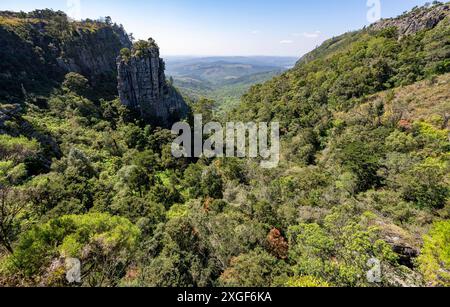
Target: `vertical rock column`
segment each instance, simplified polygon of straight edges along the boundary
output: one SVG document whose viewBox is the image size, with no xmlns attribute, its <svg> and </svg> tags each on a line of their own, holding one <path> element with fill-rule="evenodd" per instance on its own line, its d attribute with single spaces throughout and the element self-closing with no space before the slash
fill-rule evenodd
<svg viewBox="0 0 450 307">
<path fill-rule="evenodd" d="M 163 60 L 159 57 L 159 49 L 152 39 L 148 41 L 139 41 L 133 47 L 129 55 L 123 55 L 119 57 L 117 61 L 118 69 L 118 91 L 121 102 L 125 105 L 139 113 L 143 119 L 152 124 L 165 127 L 169 126 L 174 122 L 187 115 L 188 108 L 183 99 L 173 87 L 167 83 L 164 71 L 165 67 Z"/>
</svg>

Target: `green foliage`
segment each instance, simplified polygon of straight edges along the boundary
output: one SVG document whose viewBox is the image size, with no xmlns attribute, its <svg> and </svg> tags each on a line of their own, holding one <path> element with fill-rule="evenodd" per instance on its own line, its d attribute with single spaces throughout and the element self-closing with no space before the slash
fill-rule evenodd
<svg viewBox="0 0 450 307">
<path fill-rule="evenodd" d="M 370 270 L 367 263 L 370 258 L 374 257 L 388 264 L 396 262 L 396 255 L 388 244 L 380 239 L 376 228 L 364 226 L 363 218 L 358 222 L 358 218 L 352 217 L 345 211 L 351 208 L 337 209 L 325 218 L 325 225 L 321 226 L 317 224 L 305 224 L 289 227 L 290 258 L 296 263 L 293 269 L 295 275 L 315 277 L 335 285 L 344 286 L 360 286 L 369 285 L 369 281 L 358 278 Z"/>
<path fill-rule="evenodd" d="M 406 179 L 402 186 L 405 199 L 415 202 L 421 207 L 442 208 L 446 203 L 450 195 L 450 191 L 448 182 L 449 166 L 447 161 L 442 161 L 438 159 L 428 158 L 424 162 L 413 167 L 406 175 L 404 179 Z"/>
<path fill-rule="evenodd" d="M 80 259 L 83 264 L 83 268 L 88 275 L 88 282 L 98 282 L 98 286 L 102 285 L 102 278 L 111 278 L 115 276 L 108 276 L 108 270 L 120 269 L 130 258 L 137 245 L 139 230 L 126 219 L 119 217 L 113 217 L 106 214 L 90 214 L 79 216 L 71 215 L 61 217 L 35 227 L 31 230 L 21 235 L 14 253 L 12 257 L 14 265 L 20 272 L 28 276 L 47 270 L 53 259 L 72 257 Z"/>
<path fill-rule="evenodd" d="M 266 62 L 259 64 L 253 64 L 254 61 L 258 62 L 266 60 L 258 57 L 254 58 L 250 57 L 245 60 L 246 64 L 241 58 L 236 64 L 233 57 L 218 57 L 212 62 L 211 58 L 201 59 L 187 59 L 168 64 L 167 74 L 173 77 L 173 84 L 179 89 L 181 93 L 196 102 L 196 103 L 206 98 L 216 101 L 214 110 L 216 114 L 224 115 L 229 110 L 239 104 L 240 97 L 246 93 L 249 89 L 253 85 L 265 82 L 280 74 L 286 69 L 283 68 L 294 64 L 295 58 L 269 58 Z"/>
<path fill-rule="evenodd" d="M 185 217 L 189 212 L 189 208 L 185 205 L 173 205 L 167 213 L 167 217 L 170 221 L 170 219 L 175 219 Z"/>
<path fill-rule="evenodd" d="M 386 138 L 386 144 L 387 148 L 391 151 L 401 152 L 405 152 L 406 153 L 411 151 L 418 147 L 418 143 L 417 142 L 411 134 L 408 134 L 398 130 L 395 130 L 393 133 Z"/>
<path fill-rule="evenodd" d="M 30 285 L 66 286 L 64 258 L 77 256 L 82 262 L 83 286 L 279 286 L 302 287 L 353 286 L 419 286 L 424 284 L 422 276 L 430 286 L 448 286 L 449 189 L 448 90 L 450 77 L 447 73 L 448 18 L 434 28 L 400 38 L 392 28 L 375 32 L 370 28 L 331 39 L 299 61 L 295 68 L 266 83 L 252 88 L 235 111 L 225 115 L 217 112 L 213 101 L 205 99 L 194 105 L 194 111 L 202 113 L 205 120 L 260 121 L 281 121 L 282 149 L 279 168 L 264 170 L 252 159 L 175 159 L 171 153 L 172 132 L 145 124 L 116 99 L 109 100 L 100 89 L 100 100 L 89 92 L 87 79 L 78 74 L 58 75 L 57 89 L 42 97 L 27 96 L 19 99 L 24 108 L 1 104 L 0 116 L 0 284 L 5 285 Z M 43 18 L 50 18 L 51 36 L 42 38 L 74 43 L 71 26 L 89 35 L 114 26 L 110 22 L 67 23 L 62 13 L 39 11 L 21 16 L 0 14 L 0 38 L 6 37 L 6 50 L 0 50 L 0 56 L 11 55 L 10 45 L 34 62 L 0 63 L 1 72 L 28 65 L 27 75 L 19 78 L 27 92 L 33 79 L 38 79 L 53 88 L 54 75 L 45 78 L 30 71 L 42 69 L 33 63 L 55 64 L 46 58 L 48 43 L 31 52 L 11 38 L 12 31 L 25 40 L 36 41 L 29 27 Z M 123 49 L 121 55 L 124 59 L 157 51 L 153 40 L 137 42 L 132 50 Z M 367 277 L 373 259 L 379 260 L 383 275 L 380 283 L 372 283 Z M 2 80 L 0 91 L 22 91 L 13 85 Z M 106 80 L 89 77 L 97 89 L 109 86 Z M 428 232 L 423 247 L 418 237 Z"/>
<path fill-rule="evenodd" d="M 203 116 L 203 122 L 206 123 L 210 122 L 214 119 L 213 113 L 215 106 L 215 102 L 212 100 L 204 98 L 202 98 L 197 102 L 193 104 L 192 109 L 193 114 L 199 114 Z"/>
<path fill-rule="evenodd" d="M 202 174 L 202 178 L 201 185 L 202 195 L 205 197 L 209 197 L 215 199 L 219 199 L 223 198 L 223 182 L 221 176 L 214 167 L 209 169 L 208 169 Z"/>
<path fill-rule="evenodd" d="M 207 168 L 203 168 L 200 163 L 190 165 L 186 170 L 184 175 L 185 179 L 185 185 L 188 190 L 189 194 L 191 198 L 208 197 L 215 199 L 221 199 L 223 196 L 223 182 L 221 174 L 219 174 L 218 170 L 213 165 Z"/>
<path fill-rule="evenodd" d="M 131 50 L 128 48 L 122 48 L 120 52 L 120 56 L 121 56 L 123 60 L 128 61 L 131 57 Z"/>
<path fill-rule="evenodd" d="M 209 252 L 207 246 L 201 238 L 199 233 L 194 227 L 191 221 L 186 217 L 180 217 L 168 221 L 164 226 L 164 232 L 155 234 L 155 237 L 159 239 L 158 246 L 160 250 L 157 257 L 151 259 L 149 264 L 145 268 L 145 272 L 143 278 L 143 284 L 150 286 L 183 286 L 187 287 L 198 286 L 211 286 L 217 274 L 217 265 L 213 257 L 204 258 Z"/>
<path fill-rule="evenodd" d="M 114 74 L 116 58 L 121 48 L 129 44 L 124 41 L 126 34 L 121 26 L 108 22 L 88 20 L 80 21 L 71 21 L 64 12 L 46 9 L 26 13 L 0 12 L 0 40 L 2 47 L 0 53 L 1 60 L 0 69 L 3 73 L 0 77 L 0 99 L 12 103 L 21 103 L 25 100 L 34 102 L 42 96 L 47 97 L 64 82 L 64 77 L 71 68 L 78 67 L 77 71 L 83 71 L 90 79 L 95 76 L 96 86 L 96 95 L 110 97 L 116 95 L 116 87 Z M 104 69 L 96 69 L 88 66 L 95 62 L 100 62 Z"/>
<path fill-rule="evenodd" d="M 82 96 L 85 94 L 88 87 L 88 79 L 81 75 L 77 73 L 72 72 L 67 74 L 66 75 L 63 84 L 62 83 L 63 88 L 64 88 L 77 94 Z"/>
<path fill-rule="evenodd" d="M 279 274 L 282 269 L 276 258 L 275 258 L 262 250 L 258 249 L 247 254 L 244 254 L 231 260 L 230 267 L 221 275 L 220 280 L 221 286 L 232 287 L 263 287 L 272 284 L 277 274 Z"/>
<path fill-rule="evenodd" d="M 8 184 L 16 185 L 21 183 L 27 179 L 27 177 L 44 168 L 41 156 L 41 147 L 36 139 L 29 139 L 23 136 L 17 137 L 13 137 L 3 133 L 0 137 L 0 184 Z"/>
<path fill-rule="evenodd" d="M 4 248 L 9 254 L 13 253 L 13 247 L 14 243 L 17 239 L 17 237 L 21 230 L 21 224 L 25 221 L 26 217 L 25 215 L 28 208 L 25 198 L 22 191 L 18 189 L 15 189 L 5 186 L 3 182 L 0 182 L 0 253 Z"/>
<path fill-rule="evenodd" d="M 134 43 L 131 51 L 131 55 L 140 58 L 151 55 L 150 54 L 151 50 L 155 50 L 153 49 L 159 50 L 159 48 L 154 39 L 150 38 L 146 41 L 144 40 L 140 40 Z"/>
<path fill-rule="evenodd" d="M 289 278 L 287 282 L 283 285 L 286 287 L 305 288 L 325 288 L 330 287 L 328 283 L 317 278 L 309 276 L 300 276 L 302 277 L 290 278 Z"/>
<path fill-rule="evenodd" d="M 295 68 L 280 76 L 262 85 L 255 86 L 243 97 L 242 102 L 232 114 L 238 118 L 268 121 L 275 119 L 280 120 L 283 128 L 291 130 L 296 125 L 303 127 L 317 126 L 326 115 L 325 108 L 332 111 L 344 109 L 352 106 L 365 96 L 401 85 L 407 85 L 425 78 L 429 70 L 446 72 L 437 68 L 443 66 L 448 57 L 448 52 L 445 46 L 448 39 L 442 32 L 448 32 L 448 17 L 435 28 L 425 32 L 407 36 L 399 40 L 394 30 L 389 28 L 376 32 L 369 29 L 350 33 L 331 39 L 299 61 Z M 436 49 L 430 48 L 432 44 Z"/>
<path fill-rule="evenodd" d="M 25 160 L 26 158 L 37 154 L 39 150 L 39 143 L 35 140 L 31 140 L 23 136 L 19 137 L 13 137 L 6 134 L 0 134 L 0 160 L 12 160 L 16 162 L 20 162 Z"/>
<path fill-rule="evenodd" d="M 442 152 L 446 152 L 450 151 L 450 142 L 448 136 L 448 131 L 445 129 L 437 129 L 430 124 L 425 122 L 419 122 L 415 124 L 414 128 L 417 138 L 420 143 L 425 145 L 434 151 Z"/>
<path fill-rule="evenodd" d="M 443 222 L 436 222 L 428 235 L 424 239 L 424 245 L 421 256 L 418 259 L 421 271 L 424 275 L 427 282 L 433 286 L 441 286 L 446 287 L 450 286 L 450 221 L 445 221 Z"/>
</svg>

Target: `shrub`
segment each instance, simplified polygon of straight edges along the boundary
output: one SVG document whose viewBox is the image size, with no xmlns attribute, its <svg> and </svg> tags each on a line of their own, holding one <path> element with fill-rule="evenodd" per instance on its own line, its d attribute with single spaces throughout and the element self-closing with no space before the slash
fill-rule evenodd
<svg viewBox="0 0 450 307">
<path fill-rule="evenodd" d="M 22 136 L 18 137 L 14 137 L 4 134 L 0 134 L 0 160 L 12 160 L 16 162 L 20 162 L 37 154 L 39 150 L 39 145 L 37 141 L 33 139 L 31 140 L 27 138 Z"/>
<path fill-rule="evenodd" d="M 307 288 L 323 288 L 330 287 L 329 283 L 318 278 L 311 276 L 302 276 L 300 277 L 293 277 L 288 279 L 284 285 L 286 287 Z"/>
<path fill-rule="evenodd" d="M 13 255 L 15 266 L 25 275 L 32 276 L 46 270 L 54 259 L 63 258 L 78 258 L 82 263 L 82 271 L 88 275 L 86 282 L 102 285 L 102 277 L 111 282 L 115 278 L 121 277 L 116 270 L 124 267 L 135 249 L 139 235 L 139 229 L 123 217 L 113 217 L 107 214 L 93 214 L 84 215 L 69 215 L 54 219 L 45 224 L 38 225 L 21 236 Z"/>
<path fill-rule="evenodd" d="M 436 222 L 431 231 L 424 239 L 424 246 L 422 250 L 422 253 L 418 259 L 420 269 L 428 283 L 433 286 L 439 286 L 450 287 L 450 221 Z"/>
<path fill-rule="evenodd" d="M 63 84 L 63 88 L 64 88 L 77 94 L 83 96 L 87 93 L 88 86 L 89 82 L 88 79 L 77 73 L 71 72 L 67 74 L 66 75 Z"/>
<path fill-rule="evenodd" d="M 230 267 L 221 275 L 220 280 L 221 285 L 228 287 L 262 287 L 271 285 L 278 272 L 279 266 L 278 268 L 277 259 L 261 249 L 258 249 L 247 254 L 244 254 L 232 259 Z"/>
</svg>

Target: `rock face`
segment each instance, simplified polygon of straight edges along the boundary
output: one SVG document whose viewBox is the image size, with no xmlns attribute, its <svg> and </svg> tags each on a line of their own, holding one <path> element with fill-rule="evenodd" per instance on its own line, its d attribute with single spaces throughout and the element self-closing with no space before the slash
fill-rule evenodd
<svg viewBox="0 0 450 307">
<path fill-rule="evenodd" d="M 132 44 L 124 30 L 119 27 L 112 26 L 100 28 L 95 33 L 85 29 L 77 29 L 73 38 L 62 45 L 62 51 L 64 56 L 58 58 L 58 64 L 68 72 L 77 72 L 93 80 L 98 76 L 115 73 L 116 69 L 116 58 L 122 48 L 130 48 Z"/>
<path fill-rule="evenodd" d="M 395 18 L 383 19 L 373 24 L 361 31 L 349 32 L 339 36 L 330 39 L 326 41 L 320 46 L 314 50 L 306 54 L 297 62 L 296 66 L 298 66 L 312 61 L 318 57 L 322 57 L 329 53 L 339 49 L 342 44 L 348 44 L 363 31 L 374 32 L 393 27 L 397 29 L 397 32 L 400 39 L 405 36 L 412 35 L 423 30 L 429 30 L 436 27 L 442 22 L 450 23 L 450 4 L 444 4 L 440 3 L 438 4 L 419 7 L 409 12 Z"/>
<path fill-rule="evenodd" d="M 151 38 L 149 41 L 140 41 L 136 43 L 130 51 L 125 50 L 123 54 L 117 59 L 118 81 L 118 90 L 120 99 L 122 103 L 140 114 L 141 117 L 148 122 L 159 126 L 168 127 L 175 122 L 186 116 L 188 112 L 188 107 L 181 95 L 176 90 L 172 85 L 167 82 L 164 71 L 165 67 L 164 61 L 160 57 L 159 48 Z"/>
<path fill-rule="evenodd" d="M 28 13 L 0 11 L 0 101 L 7 103 L 22 103 L 26 94 L 36 96 L 48 96 L 54 88 L 60 86 L 66 73 L 77 72 L 88 78 L 92 85 L 101 91 L 102 96 L 112 98 L 116 93 L 116 59 L 122 48 L 131 47 L 132 43 L 123 27 L 109 21 L 94 20 L 76 21 L 70 20 L 65 13 L 48 10 L 39 10 Z"/>
<path fill-rule="evenodd" d="M 408 13 L 396 18 L 382 20 L 370 26 L 374 30 L 380 30 L 391 27 L 395 27 L 398 29 L 398 33 L 400 37 L 413 34 L 423 30 L 432 29 L 445 18 L 450 15 L 450 4 L 438 4 L 433 6 L 418 8 Z"/>
</svg>

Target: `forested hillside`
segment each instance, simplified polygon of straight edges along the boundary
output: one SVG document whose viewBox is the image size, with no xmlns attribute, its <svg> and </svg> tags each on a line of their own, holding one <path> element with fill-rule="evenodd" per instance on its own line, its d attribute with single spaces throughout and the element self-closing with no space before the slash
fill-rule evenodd
<svg viewBox="0 0 450 307">
<path fill-rule="evenodd" d="M 238 104 L 241 96 L 247 92 L 252 85 L 265 82 L 280 74 L 294 65 L 297 59 L 288 57 L 257 57 L 215 57 L 197 58 L 169 57 L 166 62 L 167 75 L 171 77 L 175 86 L 186 96 L 193 101 L 197 101 L 203 98 L 208 98 L 215 101 L 215 108 L 218 111 L 226 111 Z"/>
<path fill-rule="evenodd" d="M 450 21 L 448 5 L 436 4 L 430 7 L 419 8 L 382 26 L 374 26 L 333 38 L 299 61 L 296 67 L 266 83 L 252 87 L 235 109 L 219 120 L 280 121 L 282 129 L 282 160 L 278 168 L 267 170 L 260 168 L 257 159 L 175 159 L 171 153 L 171 131 L 148 125 L 116 99 L 92 95 L 104 87 L 81 71 L 68 73 L 39 99 L 32 95 L 12 96 L 8 87 L 2 83 L 0 113 L 0 286 L 70 286 L 66 279 L 65 262 L 67 258 L 79 258 L 82 265 L 82 286 L 276 286 L 299 287 L 370 286 L 450 286 L 450 143 L 449 136 L 450 102 Z M 430 16 L 435 21 L 406 34 L 399 30 L 409 19 L 421 24 L 416 16 Z M 192 107 L 195 112 L 202 112 L 205 119 L 213 118 L 210 100 L 202 100 Z M 366 275 L 378 261 L 381 267 L 381 280 L 369 280 Z M 2 33 L 16 27 L 0 18 L 0 38 Z M 35 23 L 26 16 L 19 24 Z"/>
<path fill-rule="evenodd" d="M 28 13 L 0 12 L 0 77 L 0 99 L 17 103 L 25 98 L 37 100 L 46 96 L 64 80 L 64 75 L 69 72 L 75 72 L 83 74 L 91 83 L 96 85 L 96 92 L 98 96 L 114 97 L 116 93 L 116 58 L 121 49 L 131 46 L 131 41 L 122 26 L 115 24 L 107 17 L 105 21 L 93 20 L 86 20 L 82 22 L 69 21 L 64 12 L 56 12 L 49 10 L 38 10 Z"/>
</svg>

